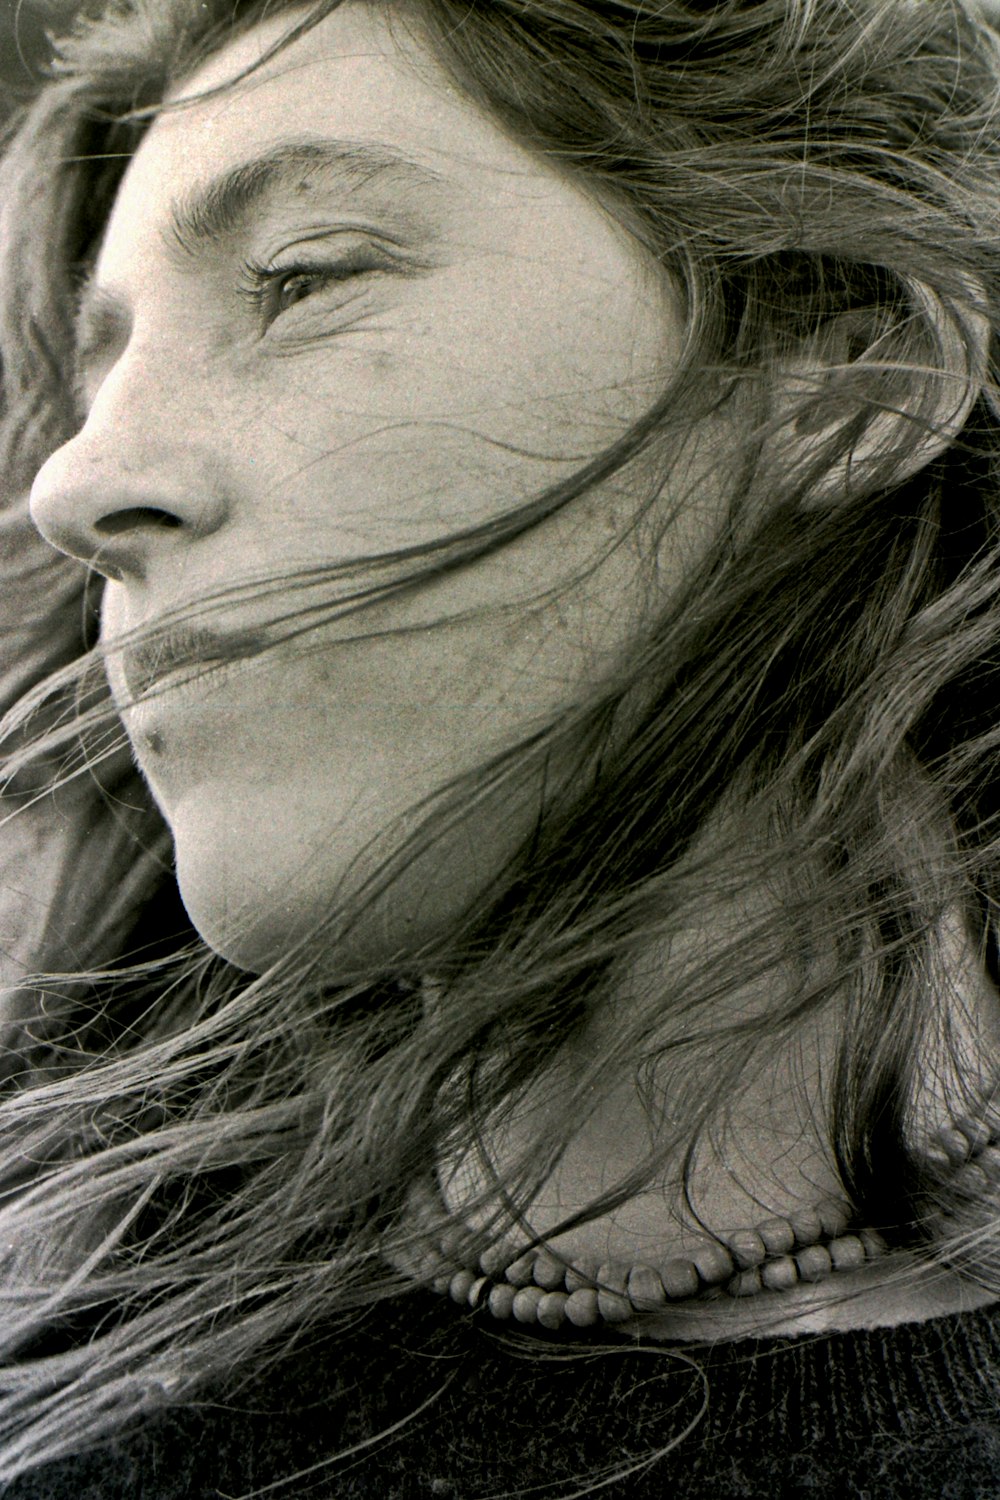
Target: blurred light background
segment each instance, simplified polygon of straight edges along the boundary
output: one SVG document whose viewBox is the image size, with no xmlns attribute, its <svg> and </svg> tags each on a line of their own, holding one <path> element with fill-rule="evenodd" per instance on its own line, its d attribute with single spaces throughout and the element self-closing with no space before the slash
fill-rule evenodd
<svg viewBox="0 0 1000 1500">
<path fill-rule="evenodd" d="M 47 30 L 60 31 L 79 7 L 78 0 L 0 0 L 0 109 L 8 106 L 24 86 L 29 83 L 48 54 L 45 34 Z"/>
</svg>

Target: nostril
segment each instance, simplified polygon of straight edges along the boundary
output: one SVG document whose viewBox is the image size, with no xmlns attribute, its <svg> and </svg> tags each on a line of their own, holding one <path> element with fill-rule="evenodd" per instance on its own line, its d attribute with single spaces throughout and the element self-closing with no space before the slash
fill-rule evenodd
<svg viewBox="0 0 1000 1500">
<path fill-rule="evenodd" d="M 96 521 L 95 529 L 101 536 L 110 537 L 140 529 L 175 529 L 183 524 L 182 520 L 173 513 L 154 507 L 134 507 L 117 511 Z"/>
</svg>

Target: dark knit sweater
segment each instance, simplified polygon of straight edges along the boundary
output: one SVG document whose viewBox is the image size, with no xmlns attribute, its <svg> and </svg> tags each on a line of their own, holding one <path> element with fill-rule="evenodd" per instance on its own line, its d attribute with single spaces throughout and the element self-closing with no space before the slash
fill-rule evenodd
<svg viewBox="0 0 1000 1500">
<path fill-rule="evenodd" d="M 506 1336 L 483 1315 L 465 1315 L 415 1293 L 366 1316 L 348 1332 L 312 1342 L 250 1386 L 163 1416 L 111 1447 L 49 1467 L 12 1484 L 4 1493 L 11 1500 L 233 1500 L 285 1477 L 290 1482 L 268 1493 L 277 1500 L 473 1500 L 527 1493 L 550 1500 L 577 1494 L 615 1470 L 635 1466 L 673 1442 L 672 1450 L 597 1493 L 661 1500 L 778 1500 L 782 1497 L 829 1497 L 833 1500 L 979 1500 L 1000 1495 L 1000 1308 L 894 1328 L 719 1346 L 693 1365 L 671 1348 L 624 1342 L 612 1353 L 590 1353 L 586 1342 Z M 707 1386 L 709 1408 L 685 1438 Z"/>
</svg>

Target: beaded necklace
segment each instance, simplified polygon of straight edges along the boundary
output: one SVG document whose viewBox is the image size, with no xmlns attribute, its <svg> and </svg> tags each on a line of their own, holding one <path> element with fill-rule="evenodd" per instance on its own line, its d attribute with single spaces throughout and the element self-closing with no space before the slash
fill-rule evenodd
<svg viewBox="0 0 1000 1500">
<path fill-rule="evenodd" d="M 485 1307 L 494 1318 L 556 1330 L 567 1324 L 577 1328 L 623 1323 L 643 1314 L 658 1313 L 672 1304 L 785 1292 L 797 1286 L 818 1284 L 837 1272 L 857 1270 L 888 1253 L 886 1240 L 873 1228 L 851 1228 L 851 1211 L 846 1202 L 830 1199 L 786 1218 L 774 1217 L 717 1237 L 704 1236 L 691 1253 L 655 1264 L 580 1259 L 572 1263 L 545 1246 L 522 1248 L 510 1243 L 494 1245 L 474 1257 L 471 1230 L 456 1219 L 441 1224 L 442 1198 L 427 1185 L 411 1194 L 411 1205 L 424 1229 L 427 1254 L 416 1269 L 418 1278 L 463 1307 Z M 980 1120 L 962 1118 L 938 1131 L 930 1152 L 932 1163 L 958 1175 L 962 1190 L 978 1194 L 1000 1171 L 1000 1137 Z"/>
</svg>

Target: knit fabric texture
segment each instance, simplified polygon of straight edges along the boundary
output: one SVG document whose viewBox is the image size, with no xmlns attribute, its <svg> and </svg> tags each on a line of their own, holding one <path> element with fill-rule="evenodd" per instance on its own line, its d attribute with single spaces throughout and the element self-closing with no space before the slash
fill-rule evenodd
<svg viewBox="0 0 1000 1500">
<path fill-rule="evenodd" d="M 240 1500 L 266 1487 L 275 1500 L 491 1500 L 525 1494 L 555 1500 L 590 1492 L 638 1500 L 773 1500 L 780 1496 L 842 1500 L 983 1500 L 1000 1496 L 1000 1310 L 991 1308 L 899 1327 L 784 1340 L 741 1341 L 701 1352 L 622 1339 L 595 1349 L 592 1340 L 506 1333 L 480 1314 L 468 1314 L 414 1293 L 370 1312 L 346 1329 L 316 1335 L 253 1379 L 162 1414 L 114 1443 L 23 1476 L 2 1492 L 13 1500 Z"/>
</svg>

